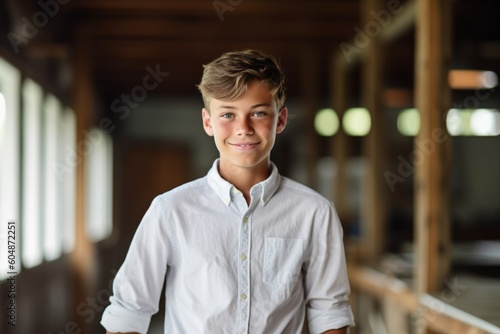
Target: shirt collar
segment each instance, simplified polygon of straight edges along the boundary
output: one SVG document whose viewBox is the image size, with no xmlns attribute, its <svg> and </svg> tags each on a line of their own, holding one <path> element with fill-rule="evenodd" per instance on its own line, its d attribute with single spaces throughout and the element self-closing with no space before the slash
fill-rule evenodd
<svg viewBox="0 0 500 334">
<path fill-rule="evenodd" d="M 221 177 L 218 171 L 218 167 L 219 159 L 216 159 L 213 164 L 207 175 L 207 180 L 212 189 L 213 189 L 219 198 L 223 201 L 227 207 L 231 201 L 231 190 L 236 188 L 230 183 Z M 261 187 L 260 196 L 260 200 L 264 206 L 274 194 L 278 188 L 281 180 L 281 177 L 275 164 L 270 162 L 271 174 L 267 179 L 253 186 L 251 190 L 251 194 L 254 188 Z"/>
</svg>

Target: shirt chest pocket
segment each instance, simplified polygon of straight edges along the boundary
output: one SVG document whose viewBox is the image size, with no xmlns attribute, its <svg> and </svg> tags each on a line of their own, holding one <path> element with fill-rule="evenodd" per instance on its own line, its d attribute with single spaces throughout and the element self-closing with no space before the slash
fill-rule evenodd
<svg viewBox="0 0 500 334">
<path fill-rule="evenodd" d="M 304 255 L 304 240 L 300 239 L 278 238 L 270 237 L 265 239 L 263 274 L 263 278 L 264 282 L 276 288 L 282 288 L 288 286 L 294 285 L 300 276 L 300 273 Z"/>
</svg>

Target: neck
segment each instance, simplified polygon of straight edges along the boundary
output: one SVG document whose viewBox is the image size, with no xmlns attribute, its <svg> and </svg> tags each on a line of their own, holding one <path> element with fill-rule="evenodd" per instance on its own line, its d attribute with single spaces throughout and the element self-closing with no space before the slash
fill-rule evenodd
<svg viewBox="0 0 500 334">
<path fill-rule="evenodd" d="M 270 173 L 270 165 L 269 160 L 257 166 L 246 168 L 244 168 L 228 164 L 227 165 L 222 161 L 220 161 L 218 168 L 220 174 L 222 178 L 234 185 L 236 188 L 242 192 L 248 204 L 250 203 L 250 189 L 256 184 L 265 180 L 269 177 Z"/>
</svg>

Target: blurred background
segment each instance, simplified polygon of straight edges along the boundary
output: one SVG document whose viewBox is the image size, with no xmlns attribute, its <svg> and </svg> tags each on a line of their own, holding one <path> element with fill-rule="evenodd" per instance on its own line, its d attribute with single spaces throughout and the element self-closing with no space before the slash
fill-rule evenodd
<svg viewBox="0 0 500 334">
<path fill-rule="evenodd" d="M 133 234 L 154 196 L 207 173 L 217 154 L 212 138 L 205 136 L 201 121 L 202 100 L 197 90 L 204 65 L 229 50 L 259 49 L 278 57 L 287 78 L 287 104 L 290 115 L 286 130 L 278 138 L 271 157 L 282 174 L 308 185 L 334 201 L 343 225 L 352 291 L 351 298 L 357 325 L 350 333 L 500 333 L 500 95 L 497 84 L 500 71 L 500 24 L 497 1 L 366 0 L 0 0 L 0 271 L 1 333 L 104 333 L 99 321 L 110 296 L 112 280 L 123 261 Z M 162 299 L 159 314 L 153 317 L 150 333 L 162 333 Z M 15 229 L 15 248 L 8 234 Z"/>
</svg>

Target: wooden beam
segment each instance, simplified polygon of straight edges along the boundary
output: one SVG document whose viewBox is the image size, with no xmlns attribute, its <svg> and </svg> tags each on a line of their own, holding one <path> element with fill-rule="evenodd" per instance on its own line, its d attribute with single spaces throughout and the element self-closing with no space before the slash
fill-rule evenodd
<svg viewBox="0 0 500 334">
<path fill-rule="evenodd" d="M 381 42 L 385 44 L 395 43 L 397 39 L 403 36 L 411 30 L 415 25 L 417 14 L 417 2 L 408 1 L 403 5 L 401 7 L 401 11 L 397 10 L 397 12 L 391 16 L 391 20 L 390 25 L 381 31 L 380 36 Z"/>
<path fill-rule="evenodd" d="M 376 297 L 380 300 L 387 299 L 397 303 L 400 307 L 409 313 L 417 311 L 419 304 L 417 297 L 408 285 L 404 282 L 395 278 L 390 277 L 367 267 L 350 264 L 348 266 L 348 274 L 350 283 L 352 287 Z"/>
<path fill-rule="evenodd" d="M 416 290 L 419 294 L 438 292 L 449 272 L 450 264 L 450 170 L 451 140 L 446 129 L 445 117 L 450 105 L 450 90 L 447 80 L 451 57 L 451 30 L 452 0 L 419 0 L 418 17 L 416 33 L 416 108 L 420 111 L 421 124 L 420 131 L 415 140 L 414 150 L 410 158 L 415 168 L 415 219 L 416 251 L 415 266 Z"/>
<path fill-rule="evenodd" d="M 68 58 L 70 54 L 68 46 L 62 44 L 48 43 L 28 43 L 24 48 L 28 56 L 34 58 L 52 58 L 56 59 L 63 60 Z"/>
<path fill-rule="evenodd" d="M 243 1 L 239 4 L 232 6 L 233 10 L 227 10 L 228 15 L 275 16 L 289 17 L 290 15 L 311 16 L 325 16 L 327 17 L 346 16 L 356 17 L 358 13 L 358 4 L 350 0 L 338 0 L 334 2 L 322 2 L 306 3 L 302 1 L 293 0 L 287 1 L 285 6 L 281 2 L 263 1 Z M 216 20 L 219 20 L 214 6 L 213 1 L 197 0 L 171 0 L 167 1 L 149 0 L 86 0 L 82 1 L 77 1 L 73 4 L 75 8 L 79 10 L 104 11 L 114 11 L 153 12 L 155 13 L 162 12 L 169 14 L 212 17 Z"/>
<path fill-rule="evenodd" d="M 92 293 L 95 269 L 94 256 L 94 247 L 87 236 L 85 224 L 87 218 L 86 211 L 87 185 L 85 166 L 90 143 L 85 135 L 91 126 L 94 115 L 93 87 L 92 68 L 88 36 L 83 35 L 76 39 L 74 58 L 74 73 L 73 108 L 76 115 L 76 138 L 78 158 L 76 168 L 76 209 L 75 246 L 70 256 L 74 280 L 73 285 L 73 300 L 74 320 L 81 330 L 80 334 L 91 334 L 87 323 L 77 312 L 80 304 L 86 300 Z"/>
<path fill-rule="evenodd" d="M 393 43 L 400 38 L 406 33 L 415 25 L 416 17 L 416 3 L 412 2 L 407 2 L 399 7 L 393 8 L 393 6 L 387 5 L 387 8 L 383 8 L 380 3 L 377 9 L 374 9 L 362 2 L 361 10 L 362 22 L 360 30 L 361 34 L 358 30 L 353 41 L 347 44 L 351 47 L 357 48 L 358 52 L 350 52 L 345 50 L 349 56 L 349 66 L 352 67 L 358 63 L 359 59 L 371 55 L 370 48 L 356 41 L 362 34 L 366 35 L 363 39 L 368 39 L 364 42 L 368 45 L 373 44 L 372 41 L 386 45 Z M 383 24 L 379 22 L 380 18 L 378 19 L 374 16 L 372 11 L 379 13 L 381 10 L 385 12 L 387 24 Z M 372 33 L 368 36 L 368 30 L 378 27 L 380 32 L 376 34 Z M 389 4 L 396 2 L 387 2 Z"/>
<path fill-rule="evenodd" d="M 236 41 L 251 38 L 256 40 L 309 39 L 346 39 L 352 28 L 352 22 L 340 19 L 335 21 L 330 18 L 321 19 L 316 17 L 308 17 L 300 16 L 295 24 L 290 24 L 290 17 L 278 18 L 271 20 L 261 20 L 256 26 L 253 18 L 243 19 L 229 23 L 222 24 L 218 21 L 203 19 L 192 21 L 176 19 L 167 20 L 163 18 L 116 18 L 88 19 L 80 23 L 94 36 L 100 38 L 123 38 L 138 39 L 142 38 L 153 39 L 164 39 L 173 38 L 179 40 L 218 40 L 222 39 Z M 251 30 L 247 27 L 252 24 Z"/>
<path fill-rule="evenodd" d="M 213 41 L 199 40 L 190 41 L 168 40 L 127 40 L 123 41 L 117 40 L 100 40 L 98 39 L 91 42 L 91 52 L 96 57 L 115 57 L 119 59 L 136 58 L 153 58 L 164 57 L 176 59 L 184 59 L 193 57 L 200 58 L 201 54 L 205 59 L 210 60 L 229 50 L 240 50 L 252 48 L 257 48 L 277 56 L 282 55 L 288 58 L 299 59 L 299 51 L 303 44 L 296 41 L 271 41 L 251 39 L 251 40 L 230 41 L 226 40 Z M 325 48 L 330 44 L 325 42 Z"/>
<path fill-rule="evenodd" d="M 370 57 L 364 57 L 362 65 L 362 97 L 363 105 L 370 111 L 371 121 L 371 128 L 369 134 L 363 138 L 363 153 L 366 163 L 366 177 L 363 184 L 363 195 L 362 220 L 364 224 L 363 240 L 366 246 L 365 259 L 369 264 L 376 264 L 385 249 L 387 195 L 388 188 L 384 181 L 385 161 L 385 121 L 381 98 L 383 85 L 383 56 L 382 47 L 378 40 L 374 39 L 366 48 L 366 53 Z M 381 8 L 381 0 L 364 0 L 362 4 L 362 19 L 364 23 L 370 20 L 369 12 Z"/>
</svg>

